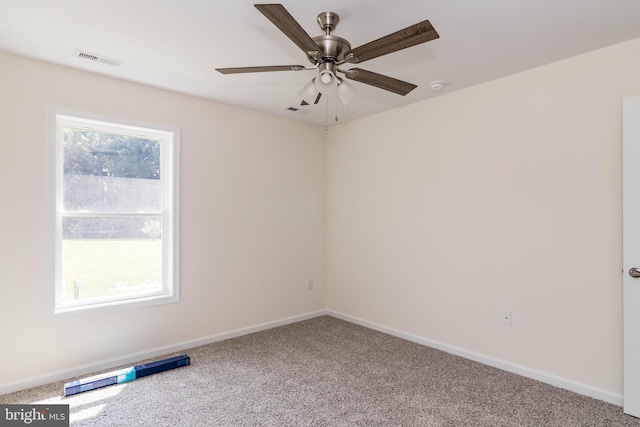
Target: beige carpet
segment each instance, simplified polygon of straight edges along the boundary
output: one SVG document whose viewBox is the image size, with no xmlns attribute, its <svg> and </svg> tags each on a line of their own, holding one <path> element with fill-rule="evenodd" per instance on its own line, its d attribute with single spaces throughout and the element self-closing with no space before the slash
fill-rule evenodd
<svg viewBox="0 0 640 427">
<path fill-rule="evenodd" d="M 1 396 L 0 403 L 66 403 L 70 405 L 72 426 L 389 426 L 604 426 L 640 426 L 640 419 L 624 415 L 620 407 L 576 394 L 327 316 L 317 318 L 185 351 L 191 358 L 192 365 L 129 382 L 64 398 L 62 382 Z"/>
</svg>

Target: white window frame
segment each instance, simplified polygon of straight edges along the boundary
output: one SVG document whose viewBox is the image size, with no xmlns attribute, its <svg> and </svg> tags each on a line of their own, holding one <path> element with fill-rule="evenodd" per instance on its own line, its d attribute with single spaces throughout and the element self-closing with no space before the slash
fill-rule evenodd
<svg viewBox="0 0 640 427">
<path fill-rule="evenodd" d="M 179 129 L 166 126 L 142 124 L 131 121 L 66 110 L 51 108 L 49 112 L 49 128 L 50 150 L 49 158 L 50 200 L 50 276 L 47 286 L 48 313 L 53 316 L 114 310 L 130 309 L 179 302 L 179 158 Z M 85 216 L 92 217 L 101 216 L 103 213 L 65 212 L 63 205 L 63 129 L 70 126 L 145 138 L 160 141 L 160 156 L 161 206 L 158 214 L 162 216 L 162 289 L 156 292 L 77 301 L 65 301 L 62 297 L 63 287 L 61 266 L 62 260 L 62 218 L 71 216 L 80 217 Z M 126 213 L 122 214 L 104 213 L 107 216 L 131 216 L 148 214 Z"/>
</svg>

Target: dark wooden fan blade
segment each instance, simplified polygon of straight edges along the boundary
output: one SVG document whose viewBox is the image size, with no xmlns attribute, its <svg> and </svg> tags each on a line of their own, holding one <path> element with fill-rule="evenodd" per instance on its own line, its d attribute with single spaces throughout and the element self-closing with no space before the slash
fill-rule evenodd
<svg viewBox="0 0 640 427">
<path fill-rule="evenodd" d="M 300 65 L 285 65 L 281 66 L 261 66 L 247 67 L 225 68 L 216 68 L 217 71 L 223 74 L 252 73 L 255 72 L 287 71 L 296 71 L 305 69 Z"/>
<path fill-rule="evenodd" d="M 384 55 L 433 40 L 440 37 L 428 20 L 419 23 L 353 49 L 344 56 L 347 57 L 352 53 L 355 58 L 349 62 L 355 62 L 359 63 Z"/>
<path fill-rule="evenodd" d="M 357 68 L 352 68 L 349 73 L 344 74 L 347 78 L 366 84 L 374 86 L 404 96 L 417 87 L 416 85 L 383 75 L 369 71 Z"/>
<path fill-rule="evenodd" d="M 308 34 L 281 4 L 255 4 L 254 6 L 300 48 L 304 52 L 316 52 L 319 50 L 318 46 Z"/>
</svg>

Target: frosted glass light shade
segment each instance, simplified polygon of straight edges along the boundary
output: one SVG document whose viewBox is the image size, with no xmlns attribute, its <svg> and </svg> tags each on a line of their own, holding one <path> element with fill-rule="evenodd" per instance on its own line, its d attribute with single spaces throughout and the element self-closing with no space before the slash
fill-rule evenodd
<svg viewBox="0 0 640 427">
<path fill-rule="evenodd" d="M 348 104 L 355 98 L 357 94 L 357 90 L 350 84 L 345 80 L 341 80 L 337 88 L 337 92 L 338 96 L 343 104 L 344 105 Z"/>
<path fill-rule="evenodd" d="M 316 79 L 314 78 L 302 88 L 299 92 L 299 94 L 304 101 L 309 104 L 312 105 L 315 101 L 319 93 L 316 88 L 314 83 Z"/>
</svg>

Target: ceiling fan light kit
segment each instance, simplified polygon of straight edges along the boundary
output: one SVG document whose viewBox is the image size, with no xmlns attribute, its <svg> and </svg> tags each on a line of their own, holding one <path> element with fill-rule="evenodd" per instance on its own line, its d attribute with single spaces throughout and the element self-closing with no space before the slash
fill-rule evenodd
<svg viewBox="0 0 640 427">
<path fill-rule="evenodd" d="M 308 68 L 298 65 L 263 66 L 226 68 L 216 68 L 221 74 L 232 74 L 274 71 L 298 71 L 319 69 L 318 74 L 298 92 L 306 104 L 317 104 L 322 94 L 336 94 L 345 105 L 353 100 L 357 91 L 337 74 L 341 72 L 346 78 L 404 96 L 418 86 L 387 76 L 358 68 L 344 69 L 338 68 L 342 65 L 359 63 L 436 39 L 440 37 L 428 20 L 426 20 L 353 49 L 348 41 L 342 38 L 332 35 L 340 20 L 338 14 L 331 12 L 322 12 L 317 17 L 317 23 L 325 34 L 311 38 L 305 31 L 281 4 L 255 4 L 254 6 L 304 52 L 313 66 Z M 442 81 L 439 89 L 434 88 L 434 82 L 430 83 L 433 90 L 438 90 L 445 86 Z"/>
<path fill-rule="evenodd" d="M 323 69 L 319 73 L 319 78 L 314 78 L 315 82 L 316 88 L 320 93 L 326 94 L 334 90 L 337 86 L 337 81 L 336 76 L 334 72 L 334 68 L 333 64 L 327 62 L 323 64 Z"/>
<path fill-rule="evenodd" d="M 331 71 L 325 71 L 327 70 L 320 72 L 321 81 L 323 84 L 328 85 L 333 81 L 335 81 L 333 74 Z"/>
</svg>

